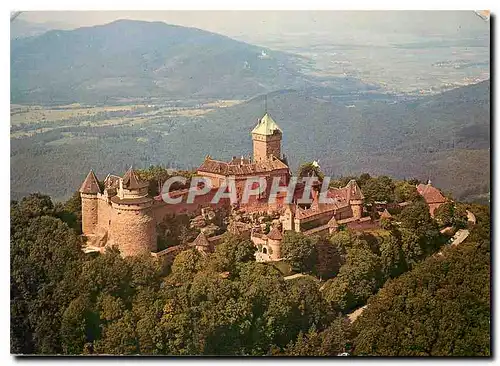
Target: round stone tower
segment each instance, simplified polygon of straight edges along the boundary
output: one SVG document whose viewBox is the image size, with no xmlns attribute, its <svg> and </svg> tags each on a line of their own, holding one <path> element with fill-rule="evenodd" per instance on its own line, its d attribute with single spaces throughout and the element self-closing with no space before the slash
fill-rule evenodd
<svg viewBox="0 0 500 366">
<path fill-rule="evenodd" d="M 277 260 L 281 258 L 281 245 L 283 238 L 281 231 L 278 228 L 274 227 L 267 235 L 268 242 L 268 246 L 269 246 L 272 252 L 271 251 L 270 258 L 273 260 Z"/>
<path fill-rule="evenodd" d="M 350 180 L 347 186 L 348 190 L 348 199 L 351 207 L 352 213 L 354 218 L 359 219 L 362 217 L 363 208 L 364 196 L 355 180 Z"/>
<path fill-rule="evenodd" d="M 98 196 L 101 192 L 97 178 L 91 169 L 79 190 L 82 203 L 82 231 L 85 236 L 96 234 L 95 233 L 98 222 Z"/>
<path fill-rule="evenodd" d="M 153 199 L 148 196 L 148 182 L 144 182 L 140 181 L 135 173 L 131 168 L 119 182 L 120 186 L 117 195 L 111 198 L 111 202 L 113 210 L 113 217 L 111 218 L 110 233 L 110 239 L 112 244 L 117 246 L 123 256 L 131 256 L 146 252 L 156 251 L 157 247 L 156 236 L 156 223 L 152 211 Z"/>
</svg>

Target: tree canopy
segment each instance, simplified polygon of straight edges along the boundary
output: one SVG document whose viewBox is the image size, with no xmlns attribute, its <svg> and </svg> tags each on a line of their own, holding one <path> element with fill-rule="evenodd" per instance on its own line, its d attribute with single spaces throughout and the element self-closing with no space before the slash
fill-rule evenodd
<svg viewBox="0 0 500 366">
<path fill-rule="evenodd" d="M 436 221 L 430 217 L 426 204 L 416 200 L 394 218 L 399 224 L 362 234 L 347 230 L 323 237 L 309 237 L 293 232 L 285 232 L 282 250 L 286 262 L 308 275 L 287 279 L 273 264 L 255 262 L 255 245 L 244 237 L 225 234 L 213 253 L 203 254 L 194 249 L 180 251 L 166 272 L 154 257 L 147 255 L 122 258 L 117 248 L 108 248 L 103 255 L 83 255 L 77 228 L 68 224 L 60 211 L 74 212 L 77 203 L 74 199 L 63 205 L 53 204 L 49 196 L 35 194 L 11 205 L 11 353 L 31 354 L 264 355 L 335 356 L 344 352 L 356 355 L 490 355 L 489 335 L 490 307 L 489 299 L 490 243 L 490 221 L 488 208 L 480 205 L 462 206 L 475 213 L 477 221 L 466 241 L 457 247 L 443 248 Z M 366 310 L 352 324 L 346 316 L 366 304 Z"/>
</svg>

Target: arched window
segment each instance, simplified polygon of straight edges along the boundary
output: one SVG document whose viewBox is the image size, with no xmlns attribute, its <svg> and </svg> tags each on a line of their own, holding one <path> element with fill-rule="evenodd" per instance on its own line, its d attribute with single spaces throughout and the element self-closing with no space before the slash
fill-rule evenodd
<svg viewBox="0 0 500 366">
<path fill-rule="evenodd" d="M 265 247 L 263 247 L 263 253 L 266 254 L 267 254 L 267 248 Z"/>
</svg>

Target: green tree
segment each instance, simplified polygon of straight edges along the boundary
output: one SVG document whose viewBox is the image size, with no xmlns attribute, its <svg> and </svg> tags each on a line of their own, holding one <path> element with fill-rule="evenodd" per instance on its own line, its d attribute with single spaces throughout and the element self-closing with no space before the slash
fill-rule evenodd
<svg viewBox="0 0 500 366">
<path fill-rule="evenodd" d="M 317 331 L 314 326 L 306 333 L 300 332 L 295 342 L 290 342 L 282 353 L 287 356 L 307 356 L 311 357 L 326 356 L 336 356 L 343 352 L 350 351 L 351 336 L 351 332 L 349 324 L 344 317 L 338 316 L 324 331 Z"/>
<path fill-rule="evenodd" d="M 381 242 L 380 247 L 380 258 L 382 270 L 385 278 L 393 278 L 398 276 L 406 271 L 407 269 L 404 252 L 398 239 L 392 235 L 390 235 Z"/>
<path fill-rule="evenodd" d="M 360 178 L 356 179 L 357 182 L 360 187 L 364 186 L 372 177 L 367 173 L 363 173 L 358 177 Z"/>
<path fill-rule="evenodd" d="M 43 197 L 36 196 L 28 200 L 23 200 L 11 208 L 13 224 L 11 228 L 11 349 L 12 353 L 29 353 L 52 354 L 62 352 L 60 335 L 61 321 L 65 308 L 76 295 L 78 290 L 74 285 L 81 266 L 83 255 L 80 248 L 80 240 L 70 228 L 60 220 L 54 217 L 43 215 L 52 211 L 50 203 Z"/>
<path fill-rule="evenodd" d="M 381 176 L 376 178 L 373 177 L 367 180 L 364 185 L 360 187 L 365 197 L 365 202 L 370 203 L 377 201 L 382 201 L 393 202 L 395 197 L 394 196 L 394 191 L 395 187 L 394 183 L 391 178 L 385 176 Z"/>
<path fill-rule="evenodd" d="M 51 200 L 50 196 L 44 195 L 40 193 L 34 193 L 21 199 L 18 205 L 18 209 L 28 218 L 46 215 L 54 215 L 54 205 Z"/>
<path fill-rule="evenodd" d="M 210 261 L 211 265 L 219 272 L 226 271 L 232 273 L 236 271 L 239 264 L 251 261 L 255 261 L 255 253 L 257 249 L 251 240 L 238 236 L 227 233 L 224 237 L 223 242 L 216 246 L 215 253 L 211 256 Z"/>
<path fill-rule="evenodd" d="M 288 297 L 292 304 L 292 310 L 293 314 L 291 320 L 292 325 L 288 329 L 289 332 L 297 332 L 309 329 L 314 326 L 319 329 L 324 328 L 329 322 L 329 320 L 334 314 L 328 303 L 323 298 L 319 290 L 319 283 L 316 279 L 309 276 L 307 276 L 291 280 L 286 282 Z"/>
<path fill-rule="evenodd" d="M 382 277 L 380 259 L 371 250 L 361 247 L 354 247 L 348 250 L 346 263 L 341 267 L 338 275 L 334 278 L 327 281 L 323 292 L 325 299 L 331 303 L 338 311 L 347 312 L 362 304 L 377 290 L 381 283 Z"/>
<path fill-rule="evenodd" d="M 394 280 L 388 282 L 369 302 L 367 308 L 354 324 L 356 333 L 354 340 L 354 355 L 410 356 L 469 356 L 490 355 L 490 259 L 489 246 L 478 243 L 465 241 L 459 247 L 447 248 L 442 256 L 434 256 L 419 264 L 412 270 Z"/>
<path fill-rule="evenodd" d="M 189 282 L 194 276 L 202 267 L 203 260 L 201 254 L 195 249 L 191 249 L 180 252 L 175 258 L 172 264 L 171 269 L 172 273 L 170 277 L 176 282 Z"/>
<path fill-rule="evenodd" d="M 466 206 L 463 204 L 451 202 L 447 202 L 440 205 L 434 212 L 434 216 L 435 218 L 441 226 L 452 226 L 456 228 L 463 228 L 467 226 L 467 219 Z"/>
<path fill-rule="evenodd" d="M 317 254 L 315 268 L 314 272 L 322 279 L 327 279 L 332 277 L 336 275 L 341 265 L 342 259 L 342 254 L 336 246 L 332 245 L 332 243 L 326 238 L 321 237 L 316 241 L 315 245 L 315 249 Z"/>
<path fill-rule="evenodd" d="M 434 215 L 435 218 L 441 226 L 445 227 L 446 226 L 452 226 L 454 223 L 454 203 L 452 202 L 447 202 L 441 205 L 435 210 Z"/>
<path fill-rule="evenodd" d="M 139 351 L 137 337 L 135 329 L 135 324 L 136 322 L 131 312 L 126 310 L 123 315 L 118 320 L 107 323 L 103 328 L 101 338 L 95 342 L 95 353 L 99 354 L 118 355 L 131 355 L 138 354 Z"/>
<path fill-rule="evenodd" d="M 286 231 L 282 242 L 281 251 L 282 258 L 290 264 L 294 270 L 301 272 L 311 271 L 314 266 L 316 258 L 315 239 L 293 231 Z"/>
<path fill-rule="evenodd" d="M 395 181 L 394 196 L 395 202 L 401 203 L 402 202 L 412 202 L 422 200 L 422 196 L 418 192 L 415 184 L 411 184 L 411 182 L 407 181 Z"/>
<path fill-rule="evenodd" d="M 83 295 L 72 300 L 64 312 L 62 318 L 60 331 L 63 351 L 66 354 L 82 354 L 86 343 L 93 340 L 94 336 L 98 335 L 98 330 L 92 326 L 96 323 L 92 321 L 95 314 L 91 311 L 93 306 L 90 300 L 87 296 Z"/>
<path fill-rule="evenodd" d="M 319 166 L 313 162 L 302 163 L 298 170 L 297 175 L 299 178 L 308 177 L 317 177 L 321 182 L 324 178 L 324 174 L 321 170 Z"/>
<path fill-rule="evenodd" d="M 402 242 L 403 251 L 404 251 L 407 263 L 411 265 L 421 260 L 426 256 L 432 254 L 437 251 L 444 242 L 444 238 L 439 232 L 437 223 L 430 215 L 428 205 L 422 201 L 413 203 L 402 210 L 398 217 L 401 223 L 400 235 Z"/>
<path fill-rule="evenodd" d="M 130 268 L 125 260 L 121 257 L 118 249 L 114 248 L 108 248 L 104 254 L 98 256 L 90 261 L 84 262 L 82 268 L 77 285 L 81 292 L 89 294 L 94 302 L 100 295 L 107 294 L 124 299 L 129 299 L 133 292 L 130 284 L 131 280 L 131 273 Z"/>
<path fill-rule="evenodd" d="M 56 215 L 64 222 L 70 227 L 75 230 L 77 234 L 82 234 L 82 210 L 80 192 L 76 191 L 71 198 L 62 205 L 56 207 Z"/>
</svg>

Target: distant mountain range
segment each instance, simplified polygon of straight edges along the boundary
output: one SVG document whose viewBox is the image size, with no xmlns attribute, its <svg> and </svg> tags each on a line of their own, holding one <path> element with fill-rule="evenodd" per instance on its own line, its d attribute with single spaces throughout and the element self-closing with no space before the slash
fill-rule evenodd
<svg viewBox="0 0 500 366">
<path fill-rule="evenodd" d="M 12 40 L 34 36 L 37 36 L 54 29 L 71 29 L 72 27 L 68 24 L 63 23 L 59 22 L 51 22 L 37 23 L 31 22 L 21 19 L 18 17 L 11 21 L 10 28 L 10 39 Z"/>
<path fill-rule="evenodd" d="M 64 31 L 52 30 L 37 36 L 12 40 L 11 45 L 11 102 L 16 103 L 33 103 L 52 104 L 76 102 L 97 103 L 108 103 L 130 99 L 158 98 L 173 99 L 205 97 L 224 98 L 248 98 L 264 92 L 283 88 L 307 86 L 309 82 L 299 71 L 296 64 L 297 56 L 262 48 L 199 29 L 170 25 L 160 22 L 150 22 L 126 20 L 119 20 L 109 24 Z"/>
</svg>

